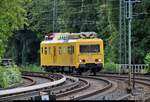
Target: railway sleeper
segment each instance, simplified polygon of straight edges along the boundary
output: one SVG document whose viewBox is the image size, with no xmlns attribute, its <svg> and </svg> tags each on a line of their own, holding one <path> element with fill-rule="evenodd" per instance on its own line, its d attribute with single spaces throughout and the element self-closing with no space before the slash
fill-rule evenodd
<svg viewBox="0 0 150 102">
<path fill-rule="evenodd" d="M 62 89 L 66 87 L 71 87 L 69 88 L 70 90 L 76 87 L 78 87 L 78 82 L 77 82 L 75 83 L 72 85 L 72 84 L 68 86 L 63 87 Z M 59 90 L 59 87 L 54 88 L 56 89 L 52 89 L 54 93 L 54 90 L 57 90 L 55 91 Z"/>
<path fill-rule="evenodd" d="M 71 81 L 71 82 L 75 82 L 75 80 L 70 78 L 67 79 Z"/>
<path fill-rule="evenodd" d="M 63 90 L 55 91 L 54 92 L 55 94 L 59 94 L 64 92 L 69 91 L 77 87 L 78 86 L 74 86 Z"/>
</svg>

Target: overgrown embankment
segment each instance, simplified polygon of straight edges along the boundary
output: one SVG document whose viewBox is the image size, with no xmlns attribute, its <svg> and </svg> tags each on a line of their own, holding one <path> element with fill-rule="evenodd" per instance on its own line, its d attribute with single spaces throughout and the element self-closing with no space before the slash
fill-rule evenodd
<svg viewBox="0 0 150 102">
<path fill-rule="evenodd" d="M 34 64 L 29 64 L 31 65 L 21 66 L 20 69 L 21 71 L 25 71 L 34 72 L 43 72 L 44 70 L 41 66 Z"/>
<path fill-rule="evenodd" d="M 18 84 L 22 82 L 23 81 L 21 76 L 21 72 L 20 72 L 18 67 L 16 66 L 4 67 L 0 66 L 0 88 L 7 88 Z"/>
</svg>

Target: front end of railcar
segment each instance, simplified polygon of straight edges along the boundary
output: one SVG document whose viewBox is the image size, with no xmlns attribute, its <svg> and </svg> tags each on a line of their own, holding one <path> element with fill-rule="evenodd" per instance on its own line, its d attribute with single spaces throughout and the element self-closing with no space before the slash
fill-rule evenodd
<svg viewBox="0 0 150 102">
<path fill-rule="evenodd" d="M 104 59 L 103 44 L 103 41 L 99 39 L 90 39 L 92 40 L 87 40 L 87 42 L 83 42 L 79 43 L 79 53 L 78 57 L 79 65 L 80 70 L 85 71 L 90 70 L 95 73 L 100 71 L 103 67 Z"/>
</svg>

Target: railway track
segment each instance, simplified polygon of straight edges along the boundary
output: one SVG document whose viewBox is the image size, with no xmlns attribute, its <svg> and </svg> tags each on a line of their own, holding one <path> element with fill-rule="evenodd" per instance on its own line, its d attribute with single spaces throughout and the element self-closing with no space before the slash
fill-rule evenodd
<svg viewBox="0 0 150 102">
<path fill-rule="evenodd" d="M 52 80 L 53 81 L 37 85 L 30 86 L 17 88 L 4 90 L 0 90 L 0 101 L 6 101 L 15 99 L 21 96 L 25 96 L 25 94 L 26 94 L 30 95 L 28 94 L 38 93 L 42 90 L 45 90 L 50 88 L 53 87 L 57 86 L 65 82 L 66 81 L 66 77 L 64 75 L 60 74 L 56 74 L 42 73 L 25 72 L 24 72 L 23 71 L 23 75 L 34 76 L 46 77 Z"/>
<path fill-rule="evenodd" d="M 77 95 L 71 95 L 71 94 L 68 96 L 63 97 L 65 98 L 58 98 L 58 100 L 69 100 L 70 97 L 70 99 L 79 100 L 97 100 L 97 99 L 100 100 L 135 100 L 133 99 L 137 96 L 132 95 L 136 93 L 128 94 L 126 90 L 126 89 L 128 85 L 128 79 L 127 81 L 128 76 L 122 75 L 96 75 L 98 76 L 93 76 L 94 80 L 96 78 L 107 78 L 104 80 L 111 81 L 112 85 L 112 87 L 104 89 L 104 91 L 99 90 L 101 91 L 94 92 L 90 94 L 86 93 L 87 94 L 83 95 L 84 91 L 81 91 L 82 96 L 81 97 L 75 96 Z M 136 86 L 134 87 L 138 88 L 143 87 L 144 89 L 145 94 L 144 96 L 145 98 L 143 99 L 147 100 L 148 100 L 148 99 L 150 95 L 149 91 L 150 89 L 150 80 L 144 76 L 142 77 L 143 76 L 139 76 L 135 78 L 135 80 Z M 96 96 L 99 97 L 101 97 L 96 99 L 95 95 Z M 85 79 L 87 76 L 84 77 Z M 79 91 L 78 94 L 80 94 Z M 83 75 L 82 77 L 83 79 Z M 74 94 L 76 94 L 75 92 Z"/>
<path fill-rule="evenodd" d="M 141 97 L 135 95 L 134 91 L 132 94 L 128 94 L 126 91 L 126 89 L 128 85 L 128 76 L 124 75 L 120 75 L 104 74 L 100 74 L 102 75 L 93 76 L 95 77 L 108 78 L 106 79 L 111 80 L 117 83 L 118 87 L 117 89 L 112 91 L 113 92 L 107 93 L 107 92 L 104 94 L 98 94 L 94 96 L 87 98 L 84 99 L 86 100 L 90 99 L 95 100 L 134 100 L 135 98 L 136 97 L 140 97 L 136 100 L 140 99 L 138 100 L 141 100 Z M 136 87 L 135 85 L 136 88 L 140 87 L 138 88 L 143 88 L 143 90 L 144 94 L 142 99 L 145 100 L 146 100 L 150 99 L 149 95 L 150 96 L 149 90 L 150 92 L 150 79 L 144 76 L 139 76 L 139 75 L 136 77 L 135 78 Z"/>
<path fill-rule="evenodd" d="M 23 76 L 21 77 L 25 80 L 24 81 L 21 86 L 26 87 L 27 86 L 31 86 L 36 84 L 36 81 L 33 79 L 27 76 Z"/>
<path fill-rule="evenodd" d="M 89 97 L 99 94 L 102 96 L 111 96 L 108 98 L 104 97 L 99 100 L 126 100 L 131 100 L 133 99 L 133 95 L 127 93 L 126 90 L 127 84 L 127 80 L 128 76 L 124 75 L 109 75 L 105 74 L 105 75 L 100 74 L 102 75 L 92 76 L 72 76 L 79 79 L 79 81 L 76 81 L 78 84 L 74 86 L 71 88 L 68 86 L 64 86 L 62 90 L 58 88 L 57 87 L 55 91 L 50 91 L 55 93 L 52 94 L 55 94 L 57 100 L 77 100 L 92 99 Z M 145 88 L 144 91 L 147 92 L 150 90 L 150 80 L 144 76 L 137 76 L 135 81 L 137 86 L 136 87 L 140 86 Z M 100 86 L 98 86 L 95 91 L 93 91 L 93 87 L 97 87 L 93 85 L 91 83 L 97 84 L 98 85 L 102 84 L 102 83 L 106 82 L 109 85 L 103 85 L 106 87 L 101 87 L 101 89 L 100 90 Z M 148 100 L 150 93 L 145 93 L 145 100 Z M 97 82 L 103 79 L 104 79 L 103 82 L 102 82 L 98 84 Z M 92 79 L 97 81 L 94 82 L 94 81 L 92 82 L 90 81 Z M 90 79 L 89 81 L 86 79 Z M 60 88 L 62 87 L 61 85 Z M 123 85 L 123 89 L 122 87 Z M 92 91 L 90 91 L 91 89 Z M 114 93 L 116 94 L 113 94 Z"/>
<path fill-rule="evenodd" d="M 32 97 L 33 97 L 40 94 L 39 93 L 41 90 L 45 92 L 51 92 L 51 94 L 54 94 L 58 100 L 63 98 L 71 94 L 77 94 L 78 92 L 82 93 L 83 92 L 87 92 L 83 95 L 81 94 L 76 97 L 73 98 L 76 99 L 80 99 L 84 97 L 87 97 L 93 94 L 96 94 L 97 92 L 104 91 L 108 88 L 106 87 L 111 87 L 112 84 L 108 81 L 100 78 L 96 79 L 92 77 L 88 77 L 84 78 L 80 76 L 80 77 L 65 76 L 66 80 L 63 82 L 61 84 L 49 87 L 39 88 L 40 87 L 44 85 L 45 84 L 40 85 L 39 83 L 38 88 L 34 89 L 36 88 L 34 87 L 38 85 L 34 85 L 30 87 L 26 87 L 22 89 L 22 88 L 15 89 L 2 91 L 0 93 L 0 101 L 16 100 L 21 99 L 30 100 L 32 95 Z M 39 73 L 23 72 L 23 74 L 24 76 L 29 78 L 29 76 L 49 78 L 52 82 L 56 82 L 57 80 L 61 80 L 62 78 L 57 74 L 43 73 Z M 92 86 L 94 86 L 96 81 L 100 80 L 98 81 L 100 81 L 99 85 L 101 83 L 105 84 L 101 86 L 106 86 L 105 88 L 103 87 L 97 90 L 98 89 Z M 92 88 L 95 88 L 95 91 L 92 90 Z M 88 92 L 88 90 L 91 90 L 91 92 Z M 108 85 L 108 86 L 106 85 L 107 83 Z M 69 99 L 71 98 L 69 97 L 68 97 Z M 92 78 L 92 82 L 91 80 Z M 69 81 L 69 85 L 68 83 Z"/>
<path fill-rule="evenodd" d="M 50 93 L 56 96 L 56 100 L 104 100 L 130 100 L 134 99 L 133 95 L 127 93 L 126 90 L 128 78 L 126 75 L 118 75 L 102 74 L 95 76 L 85 76 L 73 75 L 73 76 L 58 74 L 54 74 L 42 72 L 37 73 L 29 72 L 23 72 L 23 77 L 31 81 L 30 85 L 26 86 L 27 87 L 13 89 L 1 91 L 0 89 L 0 101 L 17 100 L 31 100 L 31 96 L 33 100 L 33 97 L 38 96 L 41 91 L 43 91 L 49 93 Z M 144 87 L 144 92 L 145 92 L 144 96 L 145 98 L 144 99 L 146 100 L 150 99 L 150 92 L 149 94 L 150 86 L 150 79 L 147 78 L 143 76 L 137 76 L 135 81 L 136 83 L 136 87 Z M 36 83 L 37 82 L 30 77 L 38 77 L 45 78 L 50 81 L 49 82 L 41 83 L 36 84 Z"/>
<path fill-rule="evenodd" d="M 53 87 L 49 89 L 46 89 L 43 91 L 48 93 L 49 92 L 52 94 L 56 95 L 56 98 L 64 97 L 65 96 L 72 93 L 83 90 L 89 87 L 89 84 L 86 80 L 73 77 L 69 76 L 66 76 L 66 82 L 63 82 L 65 83 L 56 87 Z M 27 96 L 26 94 L 26 98 L 22 97 L 22 99 L 21 96 L 18 98 L 15 99 L 21 99 L 21 100 L 28 99 L 26 100 L 30 99 L 31 95 L 30 96 Z M 32 97 L 34 97 L 40 94 L 38 93 L 34 93 L 33 95 L 32 93 Z"/>
<path fill-rule="evenodd" d="M 71 99 L 76 100 L 82 100 L 80 99 L 85 98 L 96 94 L 99 93 L 103 92 L 107 90 L 113 86 L 112 84 L 113 83 L 105 79 L 101 78 L 98 78 L 87 76 L 82 77 L 84 76 L 75 76 L 78 77 L 81 81 L 81 79 L 86 81 L 88 82 L 87 86 L 89 87 L 83 88 L 77 88 L 73 90 L 72 90 L 71 94 L 69 91 L 69 93 L 64 95 L 60 97 L 57 97 L 57 100 L 73 100 Z"/>
<path fill-rule="evenodd" d="M 18 83 L 7 88 L 0 88 L 0 90 L 4 90 L 11 89 L 19 87 L 23 87 L 35 85 L 36 83 L 36 81 L 31 78 L 27 76 L 22 76 L 23 80 L 21 83 Z"/>
</svg>

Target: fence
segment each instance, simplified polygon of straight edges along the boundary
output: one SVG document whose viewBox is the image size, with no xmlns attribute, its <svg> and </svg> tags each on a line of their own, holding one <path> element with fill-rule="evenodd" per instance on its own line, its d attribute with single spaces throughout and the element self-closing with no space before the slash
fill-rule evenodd
<svg viewBox="0 0 150 102">
<path fill-rule="evenodd" d="M 132 72 L 136 73 L 140 73 L 143 74 L 147 72 L 148 70 L 149 67 L 150 69 L 150 65 L 148 64 L 131 64 L 131 72 L 134 73 Z M 123 73 L 128 73 L 129 69 L 128 71 L 129 68 L 129 65 L 127 64 L 116 64 L 116 72 Z"/>
</svg>

